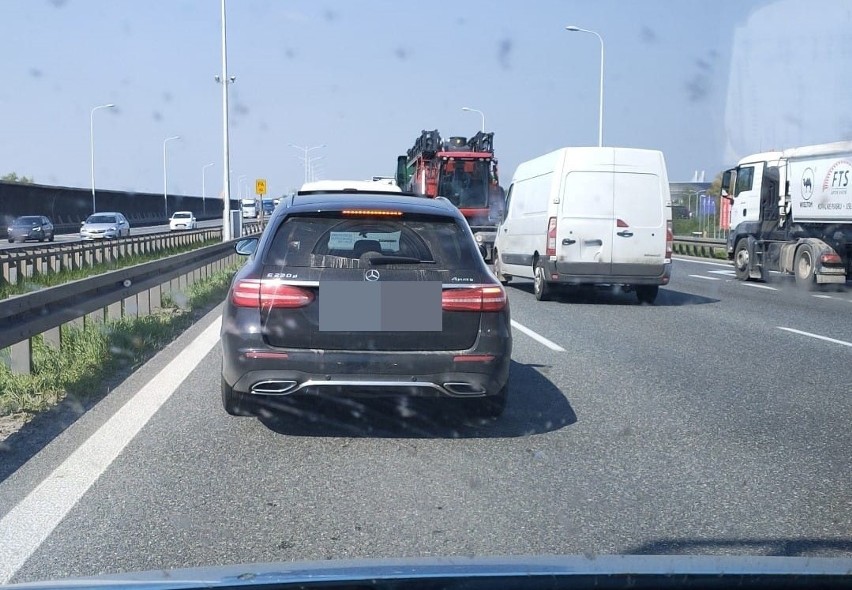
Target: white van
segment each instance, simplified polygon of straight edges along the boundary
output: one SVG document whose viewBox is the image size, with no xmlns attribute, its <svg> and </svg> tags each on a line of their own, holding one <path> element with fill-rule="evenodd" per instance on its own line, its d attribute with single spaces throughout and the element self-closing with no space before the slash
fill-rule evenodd
<svg viewBox="0 0 852 590">
<path fill-rule="evenodd" d="M 672 245 L 670 192 L 664 157 L 661 151 L 625 148 L 572 147 L 561 149 L 520 164 L 515 172 L 508 194 L 504 220 L 498 230 L 495 246 L 495 274 L 505 283 L 513 276 L 534 278 L 534 292 L 537 300 L 547 300 L 556 284 L 598 284 L 621 285 L 635 290 L 640 302 L 653 303 L 660 285 L 668 284 L 670 278 Z"/>
</svg>

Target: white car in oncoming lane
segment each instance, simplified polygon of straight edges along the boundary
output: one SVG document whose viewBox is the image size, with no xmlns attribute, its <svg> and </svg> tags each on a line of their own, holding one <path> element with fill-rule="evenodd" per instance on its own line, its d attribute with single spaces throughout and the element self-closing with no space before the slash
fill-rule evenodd
<svg viewBox="0 0 852 590">
<path fill-rule="evenodd" d="M 170 219 L 169 224 L 170 231 L 181 230 L 192 230 L 197 229 L 197 221 L 192 212 L 188 211 L 176 211 Z"/>
</svg>

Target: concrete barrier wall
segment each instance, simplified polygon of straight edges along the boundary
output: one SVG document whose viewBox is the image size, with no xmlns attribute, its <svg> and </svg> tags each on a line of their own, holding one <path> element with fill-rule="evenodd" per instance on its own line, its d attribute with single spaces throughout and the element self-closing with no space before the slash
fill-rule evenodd
<svg viewBox="0 0 852 590">
<path fill-rule="evenodd" d="M 92 211 L 92 197 L 89 189 L 0 182 L 0 235 L 5 236 L 7 224 L 16 217 L 23 215 L 47 215 L 57 227 L 57 232 L 77 230 L 80 224 Z M 163 194 L 138 193 L 104 190 L 96 190 L 97 211 L 117 211 L 123 213 L 133 226 L 155 225 L 166 223 Z M 203 199 L 199 196 L 168 195 L 168 215 L 178 210 L 192 211 L 198 219 L 212 219 L 222 217 L 222 200 L 217 197 Z M 238 200 L 231 199 L 231 209 L 238 208 Z"/>
</svg>

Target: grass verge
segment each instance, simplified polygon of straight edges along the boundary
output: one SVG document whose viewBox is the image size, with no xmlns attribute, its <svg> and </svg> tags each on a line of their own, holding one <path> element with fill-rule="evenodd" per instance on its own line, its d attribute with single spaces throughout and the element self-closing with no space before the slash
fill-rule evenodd
<svg viewBox="0 0 852 590">
<path fill-rule="evenodd" d="M 169 296 L 163 298 L 163 309 L 155 314 L 142 317 L 128 317 L 104 323 L 94 322 L 62 330 L 60 349 L 49 346 L 39 337 L 33 339 L 33 371 L 27 375 L 15 375 L 4 365 L 0 364 L 0 417 L 23 413 L 25 418 L 50 408 L 68 396 L 72 396 L 81 401 L 100 396 L 109 381 L 122 378 L 142 364 L 226 296 L 231 278 L 240 265 L 235 265 L 195 283 L 187 289 L 185 308 L 178 307 Z"/>
<path fill-rule="evenodd" d="M 220 239 L 212 239 L 207 241 L 164 249 L 153 253 L 129 256 L 108 262 L 73 270 L 63 270 L 57 273 L 43 274 L 37 274 L 14 284 L 3 283 L 0 287 L 0 299 L 22 294 L 76 280 L 85 278 L 126 267 L 156 260 L 220 243 Z"/>
</svg>

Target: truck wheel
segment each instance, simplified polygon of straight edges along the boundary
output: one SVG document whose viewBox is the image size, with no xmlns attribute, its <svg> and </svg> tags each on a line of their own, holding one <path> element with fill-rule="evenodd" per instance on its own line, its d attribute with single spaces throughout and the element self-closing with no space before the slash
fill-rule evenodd
<svg viewBox="0 0 852 590">
<path fill-rule="evenodd" d="M 495 275 L 501 283 L 501 284 L 505 285 L 509 283 L 511 279 L 511 275 L 507 275 L 502 272 L 502 264 L 500 261 L 499 253 L 495 250 L 492 255 L 493 259 L 493 266 Z"/>
<path fill-rule="evenodd" d="M 228 414 L 234 416 L 252 416 L 250 404 L 245 398 L 243 394 L 234 391 L 226 382 L 223 377 L 221 379 L 221 390 L 223 407 Z"/>
<path fill-rule="evenodd" d="M 546 278 L 546 274 L 542 264 L 538 262 L 535 268 L 534 275 L 534 294 L 537 301 L 546 301 L 550 300 L 552 288 Z"/>
<path fill-rule="evenodd" d="M 814 263 L 813 254 L 811 248 L 807 246 L 802 246 L 797 250 L 794 261 L 794 273 L 797 286 L 809 290 L 814 289 L 815 285 Z"/>
<path fill-rule="evenodd" d="M 653 304 L 658 294 L 659 289 L 659 285 L 639 285 L 635 287 L 637 297 L 640 303 Z"/>
<path fill-rule="evenodd" d="M 747 281 L 749 278 L 749 254 L 746 239 L 740 239 L 736 245 L 733 259 L 736 279 Z"/>
</svg>

